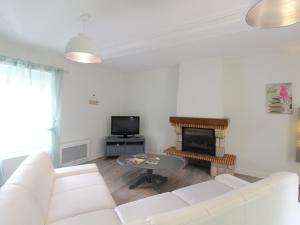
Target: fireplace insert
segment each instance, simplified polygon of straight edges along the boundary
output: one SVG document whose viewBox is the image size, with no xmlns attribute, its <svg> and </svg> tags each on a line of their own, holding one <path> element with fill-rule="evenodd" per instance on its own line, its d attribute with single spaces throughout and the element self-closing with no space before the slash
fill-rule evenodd
<svg viewBox="0 0 300 225">
<path fill-rule="evenodd" d="M 215 156 L 216 154 L 216 140 L 215 133 L 214 129 L 191 128 L 183 128 L 182 137 L 182 151 L 186 151 Z"/>
</svg>

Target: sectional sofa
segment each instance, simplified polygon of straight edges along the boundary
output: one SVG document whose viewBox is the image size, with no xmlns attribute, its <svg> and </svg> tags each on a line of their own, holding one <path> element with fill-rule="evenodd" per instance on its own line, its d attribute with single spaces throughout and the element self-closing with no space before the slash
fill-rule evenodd
<svg viewBox="0 0 300 225">
<path fill-rule="evenodd" d="M 0 190 L 0 225 L 118 225 L 122 224 L 131 225 L 254 225 L 299 225 L 300 221 L 297 217 L 300 213 L 298 201 L 298 175 L 290 173 L 277 173 L 265 179 L 252 184 L 229 175 L 220 175 L 213 180 L 179 189 L 172 192 L 165 193 L 117 206 L 114 201 L 102 177 L 94 164 L 90 164 L 72 167 L 54 169 L 46 153 L 38 153 L 27 158 Z"/>
</svg>

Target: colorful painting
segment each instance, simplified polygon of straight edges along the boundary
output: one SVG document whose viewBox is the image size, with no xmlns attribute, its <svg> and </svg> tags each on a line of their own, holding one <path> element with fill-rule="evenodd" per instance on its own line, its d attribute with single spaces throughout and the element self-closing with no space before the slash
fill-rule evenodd
<svg viewBox="0 0 300 225">
<path fill-rule="evenodd" d="M 292 105 L 292 84 L 290 83 L 280 83 L 276 84 L 267 84 L 266 89 L 266 96 L 267 112 L 269 113 L 273 113 L 290 114 L 293 112 Z"/>
</svg>

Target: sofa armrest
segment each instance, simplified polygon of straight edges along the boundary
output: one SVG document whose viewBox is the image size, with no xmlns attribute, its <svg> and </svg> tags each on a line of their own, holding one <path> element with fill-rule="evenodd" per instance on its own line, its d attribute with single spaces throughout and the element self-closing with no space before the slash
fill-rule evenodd
<svg viewBox="0 0 300 225">
<path fill-rule="evenodd" d="M 300 224 L 300 203 L 298 203 L 298 208 L 296 218 L 296 224 Z"/>
<path fill-rule="evenodd" d="M 250 183 L 246 181 L 241 179 L 228 174 L 223 174 L 218 176 L 217 177 L 216 175 L 215 180 L 224 184 L 234 189 L 235 189 L 246 186 L 246 185 L 250 184 Z"/>
<path fill-rule="evenodd" d="M 99 172 L 97 167 L 96 164 L 85 164 L 83 165 L 73 166 L 61 168 L 58 168 L 54 170 L 55 174 L 55 177 L 58 178 L 69 176 L 77 175 L 87 173 Z"/>
</svg>

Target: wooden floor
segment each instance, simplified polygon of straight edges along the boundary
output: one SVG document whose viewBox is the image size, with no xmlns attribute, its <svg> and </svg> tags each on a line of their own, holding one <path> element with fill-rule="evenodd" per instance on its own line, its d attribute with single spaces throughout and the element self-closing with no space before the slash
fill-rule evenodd
<svg viewBox="0 0 300 225">
<path fill-rule="evenodd" d="M 118 205 L 122 204 L 157 194 L 151 187 L 147 184 L 142 185 L 135 189 L 131 190 L 127 186 L 138 177 L 144 170 L 136 168 L 129 168 L 118 165 L 115 158 L 105 159 L 106 158 L 101 158 L 95 161 L 94 161 L 97 165 L 101 174 L 102 174 L 111 192 L 114 199 Z M 163 171 L 159 173 L 162 175 L 168 177 L 168 181 L 161 185 L 161 192 L 169 192 L 179 188 L 213 179 L 209 174 L 208 169 L 194 164 L 188 164 L 184 169 L 177 171 Z M 236 175 L 239 177 L 250 182 L 258 180 L 257 178 L 241 175 Z"/>
</svg>

